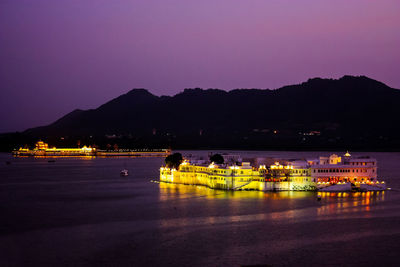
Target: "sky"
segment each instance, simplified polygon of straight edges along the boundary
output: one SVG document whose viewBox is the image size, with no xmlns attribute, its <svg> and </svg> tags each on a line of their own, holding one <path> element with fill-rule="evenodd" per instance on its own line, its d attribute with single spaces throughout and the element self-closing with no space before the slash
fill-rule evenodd
<svg viewBox="0 0 400 267">
<path fill-rule="evenodd" d="M 145 88 L 155 95 L 173 95 L 188 87 L 217 88 L 227 90 L 238 88 L 278 88 L 285 85 L 300 83 L 314 77 L 339 78 L 344 75 L 364 75 L 383 82 L 394 88 L 400 88 L 400 0 L 200 0 L 112 0 L 0 0 L 0 132 L 22 131 L 28 128 L 49 124 L 75 109 L 87 109 L 94 108 L 134 88 Z"/>
</svg>

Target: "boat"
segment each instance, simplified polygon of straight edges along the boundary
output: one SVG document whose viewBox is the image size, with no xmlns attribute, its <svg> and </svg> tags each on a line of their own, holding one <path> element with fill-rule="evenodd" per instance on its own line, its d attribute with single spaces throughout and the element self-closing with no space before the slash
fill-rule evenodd
<svg viewBox="0 0 400 267">
<path fill-rule="evenodd" d="M 383 191 L 387 189 L 386 185 L 384 181 L 380 182 L 382 183 L 377 182 L 373 183 L 374 182 L 368 183 L 361 183 L 360 186 L 359 190 L 362 191 Z"/>
<path fill-rule="evenodd" d="M 122 177 L 127 176 L 129 175 L 129 173 L 127 169 L 123 169 L 122 171 L 121 169 L 120 176 L 124 176 Z"/>
<path fill-rule="evenodd" d="M 340 182 L 337 184 L 333 184 L 328 186 L 322 187 L 318 190 L 320 191 L 325 192 L 347 192 L 352 191 L 352 187 L 351 183 L 340 183 Z"/>
</svg>

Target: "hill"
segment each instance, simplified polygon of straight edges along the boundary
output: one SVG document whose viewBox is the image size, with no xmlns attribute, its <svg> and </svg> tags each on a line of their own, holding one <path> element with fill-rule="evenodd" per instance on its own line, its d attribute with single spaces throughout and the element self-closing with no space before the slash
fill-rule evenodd
<svg viewBox="0 0 400 267">
<path fill-rule="evenodd" d="M 228 92 L 216 89 L 187 89 L 174 96 L 156 96 L 144 89 L 135 89 L 108 102 L 96 109 L 83 111 L 77 109 L 49 125 L 30 129 L 21 134 L 31 139 L 40 138 L 58 145 L 76 144 L 78 139 L 82 143 L 103 145 L 116 143 L 122 146 L 136 147 L 169 146 L 173 148 L 285 149 L 361 149 L 396 150 L 400 149 L 400 139 L 397 134 L 400 127 L 397 121 L 400 114 L 400 91 L 389 87 L 382 83 L 364 76 L 345 76 L 337 80 L 316 78 L 300 84 L 283 87 L 275 90 L 262 89 L 236 89 Z"/>
</svg>

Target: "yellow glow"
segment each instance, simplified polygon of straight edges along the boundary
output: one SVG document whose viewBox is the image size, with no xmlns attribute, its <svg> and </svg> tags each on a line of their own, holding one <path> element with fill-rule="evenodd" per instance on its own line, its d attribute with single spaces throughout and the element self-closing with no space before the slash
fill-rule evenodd
<svg viewBox="0 0 400 267">
<path fill-rule="evenodd" d="M 284 168 L 282 164 L 281 166 L 279 162 L 275 162 L 275 164 L 270 166 L 271 169 L 283 169 Z"/>
<path fill-rule="evenodd" d="M 273 199 L 277 200 L 282 199 L 298 199 L 310 197 L 315 193 L 311 192 L 300 191 L 292 192 L 288 191 L 276 192 L 246 191 L 228 191 L 216 190 L 203 186 L 176 184 L 170 182 L 168 183 L 159 182 L 160 194 L 160 200 L 167 201 L 171 199 L 175 199 L 178 197 L 187 199 L 188 195 L 204 197 L 210 199 Z"/>
<path fill-rule="evenodd" d="M 85 146 L 81 148 L 57 148 L 55 147 L 46 149 L 43 151 L 50 152 L 56 152 L 54 151 L 61 152 L 82 152 L 86 153 L 91 152 L 95 149 L 91 148 L 89 148 Z"/>
</svg>

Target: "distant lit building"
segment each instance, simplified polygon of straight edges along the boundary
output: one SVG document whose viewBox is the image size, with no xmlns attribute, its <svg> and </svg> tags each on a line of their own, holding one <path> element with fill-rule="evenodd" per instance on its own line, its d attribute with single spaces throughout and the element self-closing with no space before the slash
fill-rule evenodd
<svg viewBox="0 0 400 267">
<path fill-rule="evenodd" d="M 74 157 L 87 156 L 93 157 L 92 156 L 108 157 L 113 156 L 141 156 L 156 157 L 160 156 L 162 157 L 166 156 L 170 154 L 170 149 L 138 149 L 134 150 L 128 149 L 119 149 L 118 145 L 114 144 L 114 150 L 110 151 L 106 150 L 99 150 L 94 147 L 90 147 L 85 146 L 78 148 L 63 148 L 49 147 L 48 144 L 42 141 L 38 141 L 35 145 L 35 149 L 22 148 L 12 151 L 12 154 L 17 157 L 33 156 L 34 157 L 59 157 L 70 156 Z"/>
<path fill-rule="evenodd" d="M 43 150 L 48 149 L 48 144 L 43 142 L 44 141 L 39 141 L 35 144 L 35 148 L 38 150 Z"/>
</svg>

